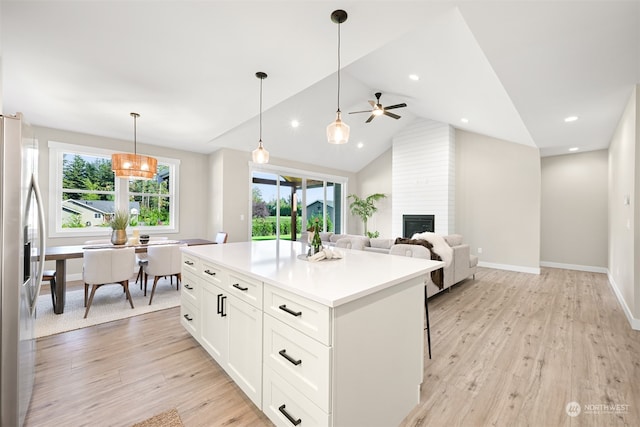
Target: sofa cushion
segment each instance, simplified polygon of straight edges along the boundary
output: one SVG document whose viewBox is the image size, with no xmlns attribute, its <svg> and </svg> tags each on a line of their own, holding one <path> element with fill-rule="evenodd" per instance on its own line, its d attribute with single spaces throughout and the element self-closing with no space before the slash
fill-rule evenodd
<svg viewBox="0 0 640 427">
<path fill-rule="evenodd" d="M 333 243 L 335 243 L 340 239 L 348 237 L 348 235 L 346 234 L 333 234 L 332 236 L 331 234 L 329 241 Z"/>
<path fill-rule="evenodd" d="M 444 236 L 445 241 L 452 247 L 456 246 L 461 245 L 463 240 L 463 236 L 459 234 L 452 234 L 450 235 Z"/>
<path fill-rule="evenodd" d="M 370 245 L 372 248 L 385 249 L 390 249 L 390 248 L 394 243 L 394 239 L 380 238 L 371 238 L 370 241 Z"/>
<path fill-rule="evenodd" d="M 331 237 L 335 233 L 331 232 L 320 232 L 320 235 L 321 241 L 325 242 L 329 242 Z"/>
</svg>

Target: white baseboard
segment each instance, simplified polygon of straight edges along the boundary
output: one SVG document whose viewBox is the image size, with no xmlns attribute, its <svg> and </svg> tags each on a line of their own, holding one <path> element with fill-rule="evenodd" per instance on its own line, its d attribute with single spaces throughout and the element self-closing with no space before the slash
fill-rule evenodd
<svg viewBox="0 0 640 427">
<path fill-rule="evenodd" d="M 617 284 L 608 270 L 607 269 L 607 274 L 609 281 L 609 283 L 615 294 L 631 326 L 635 330 L 640 330 L 640 319 L 635 318 L 632 313 L 622 295 Z"/>
<path fill-rule="evenodd" d="M 601 267 L 580 265 L 573 264 L 557 263 L 553 262 L 541 261 L 540 264 L 541 267 L 546 267 L 573 270 L 589 272 L 602 273 L 607 274 L 609 270 L 605 267 Z"/>
<path fill-rule="evenodd" d="M 491 263 L 483 262 L 482 261 L 478 262 L 478 267 L 483 267 L 503 270 L 520 272 L 534 274 L 540 274 L 540 268 L 530 267 L 511 265 Z"/>
</svg>

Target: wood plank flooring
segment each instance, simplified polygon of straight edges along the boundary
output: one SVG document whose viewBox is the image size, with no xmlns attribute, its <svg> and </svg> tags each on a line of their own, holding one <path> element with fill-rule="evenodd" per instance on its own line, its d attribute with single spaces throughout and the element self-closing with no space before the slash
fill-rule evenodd
<svg viewBox="0 0 640 427">
<path fill-rule="evenodd" d="M 402 427 L 436 426 L 640 426 L 640 332 L 631 329 L 610 287 L 604 274 L 546 268 L 538 275 L 480 268 L 474 280 L 468 280 L 429 300 L 433 359 L 426 358 L 420 404 L 403 420 Z M 272 426 L 268 420 L 180 325 L 178 309 L 172 309 L 39 339 L 36 384 L 25 426 L 128 426 L 173 407 L 177 408 L 185 426 Z M 569 402 L 577 402 L 582 412 L 573 418 L 566 413 Z"/>
</svg>

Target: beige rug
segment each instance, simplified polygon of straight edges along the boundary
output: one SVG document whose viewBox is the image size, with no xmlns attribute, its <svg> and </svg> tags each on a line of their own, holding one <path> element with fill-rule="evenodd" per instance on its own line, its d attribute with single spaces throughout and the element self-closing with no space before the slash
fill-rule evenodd
<svg viewBox="0 0 640 427">
<path fill-rule="evenodd" d="M 58 315 L 54 313 L 50 293 L 46 291 L 38 297 L 37 305 L 35 334 L 36 338 L 46 336 L 125 318 L 178 306 L 180 302 L 180 292 L 176 291 L 175 283 L 170 287 L 169 278 L 159 280 L 152 304 L 148 305 L 151 285 L 150 283 L 146 298 L 141 289 L 131 281 L 129 286 L 135 309 L 131 308 L 120 285 L 116 284 L 101 286 L 96 292 L 87 319 L 83 318 L 85 309 L 84 304 L 84 289 L 67 291 L 64 313 Z"/>
<path fill-rule="evenodd" d="M 176 409 L 174 408 L 139 423 L 134 424 L 132 427 L 183 427 L 182 422 Z"/>
</svg>

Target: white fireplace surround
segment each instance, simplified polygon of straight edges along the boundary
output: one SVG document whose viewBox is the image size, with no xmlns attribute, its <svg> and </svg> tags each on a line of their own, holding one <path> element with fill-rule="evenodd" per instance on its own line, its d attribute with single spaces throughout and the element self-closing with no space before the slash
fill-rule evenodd
<svg viewBox="0 0 640 427">
<path fill-rule="evenodd" d="M 392 236 L 403 236 L 403 214 L 423 215 L 435 215 L 435 233 L 443 235 L 455 233 L 455 129 L 447 124 L 426 119 L 418 119 L 393 139 L 392 154 Z"/>
</svg>

